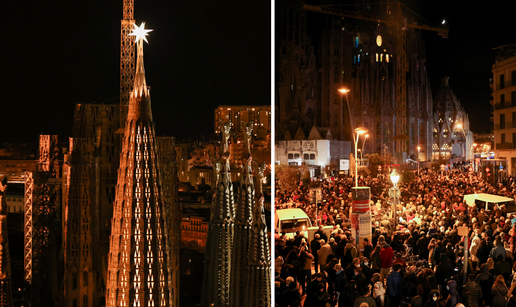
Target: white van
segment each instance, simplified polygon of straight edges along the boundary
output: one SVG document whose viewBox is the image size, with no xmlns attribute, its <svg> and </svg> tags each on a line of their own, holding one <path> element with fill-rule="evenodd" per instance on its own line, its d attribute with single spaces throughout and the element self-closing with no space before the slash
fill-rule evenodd
<svg viewBox="0 0 516 307">
<path fill-rule="evenodd" d="M 316 226 L 312 226 L 311 222 L 306 213 L 302 209 L 298 208 L 293 208 L 289 209 L 285 209 L 275 210 L 275 231 L 280 234 L 283 231 L 285 231 L 288 238 L 294 238 L 296 231 L 304 231 L 306 237 L 312 240 L 315 233 L 319 228 Z M 329 238 L 332 230 L 334 226 L 324 226 L 323 231 Z"/>
<path fill-rule="evenodd" d="M 513 198 L 510 198 L 502 196 L 490 194 L 483 193 L 471 194 L 464 196 L 464 203 L 468 204 L 471 208 L 476 206 L 479 209 L 483 208 L 487 211 L 491 211 L 495 205 L 502 206 L 500 205 L 505 205 L 507 213 L 516 213 L 516 205 Z"/>
</svg>

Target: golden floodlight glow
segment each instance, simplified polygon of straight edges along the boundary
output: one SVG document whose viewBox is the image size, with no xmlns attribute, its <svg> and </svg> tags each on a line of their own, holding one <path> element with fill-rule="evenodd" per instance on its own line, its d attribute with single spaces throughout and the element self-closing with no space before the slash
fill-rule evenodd
<svg viewBox="0 0 516 307">
<path fill-rule="evenodd" d="M 139 28 L 136 24 L 133 24 L 135 28 L 133 29 L 132 33 L 128 34 L 130 36 L 136 36 L 135 42 L 139 42 L 142 39 L 146 42 L 148 43 L 146 36 L 149 34 L 147 33 L 153 31 L 152 29 L 146 30 L 148 29 L 144 29 L 145 23 L 146 22 L 142 22 Z"/>
<path fill-rule="evenodd" d="M 346 88 L 345 88 L 338 89 L 339 92 L 344 93 L 349 93 L 350 91 L 351 90 Z"/>
</svg>

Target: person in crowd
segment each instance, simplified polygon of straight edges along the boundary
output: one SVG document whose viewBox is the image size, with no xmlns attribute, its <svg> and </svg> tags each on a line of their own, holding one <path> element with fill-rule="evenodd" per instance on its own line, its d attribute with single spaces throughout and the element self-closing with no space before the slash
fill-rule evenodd
<svg viewBox="0 0 516 307">
<path fill-rule="evenodd" d="M 429 300 L 425 302 L 424 307 L 440 307 L 443 300 L 440 295 L 439 291 L 435 289 L 432 289 L 429 295 Z"/>
<path fill-rule="evenodd" d="M 372 269 L 373 273 L 379 273 L 381 268 L 381 262 L 380 255 L 381 249 L 380 245 L 376 245 L 370 257 L 372 265 Z"/>
<path fill-rule="evenodd" d="M 319 272 L 318 252 L 321 247 L 320 238 L 320 236 L 317 232 L 314 236 L 314 239 L 311 241 L 310 245 L 313 257 L 314 257 L 314 264 L 316 274 L 318 272 Z"/>
<path fill-rule="evenodd" d="M 468 282 L 462 290 L 462 296 L 467 307 L 477 307 L 482 306 L 482 299 L 483 295 L 482 288 L 476 283 L 475 279 L 476 279 L 474 274 L 470 274 L 468 277 Z"/>
<path fill-rule="evenodd" d="M 321 239 L 320 241 L 321 247 L 318 251 L 318 254 L 319 264 L 322 272 L 327 263 L 327 259 L 330 254 L 332 253 L 331 247 L 327 242 L 326 244 L 324 239 Z"/>
<path fill-rule="evenodd" d="M 360 296 L 356 299 L 354 304 L 353 307 L 360 307 L 364 303 L 368 304 L 368 306 L 373 307 L 377 307 L 375 299 L 371 296 L 370 286 L 368 287 L 364 287 L 361 289 L 359 291 Z"/>
<path fill-rule="evenodd" d="M 492 305 L 490 306 L 497 306 L 504 307 L 507 305 L 508 291 L 507 287 L 505 283 L 504 277 L 500 275 L 498 275 L 492 287 L 491 286 L 492 301 Z"/>
<path fill-rule="evenodd" d="M 407 268 L 407 264 L 405 260 L 402 257 L 402 256 L 401 252 L 397 252 L 396 255 L 394 262 L 393 260 L 393 265 L 398 264 L 402 265 L 403 269 L 405 269 Z"/>
<path fill-rule="evenodd" d="M 385 278 L 390 271 L 391 271 L 393 260 L 394 253 L 392 248 L 391 248 L 389 244 L 386 243 L 381 250 L 380 254 L 381 266 L 380 274 Z"/>
<path fill-rule="evenodd" d="M 392 306 L 399 306 L 401 299 L 401 293 L 402 279 L 401 272 L 403 268 L 399 263 L 393 266 L 393 271 L 388 274 L 387 279 L 387 292 Z"/>
<path fill-rule="evenodd" d="M 306 295 L 306 287 L 305 283 L 309 281 L 311 276 L 311 268 L 314 256 L 309 252 L 308 247 L 304 242 L 300 247 L 300 249 L 299 260 L 301 265 L 300 276 L 299 280 L 302 290 L 302 295 Z"/>
<path fill-rule="evenodd" d="M 454 280 L 449 280 L 447 286 L 448 296 L 445 301 L 446 307 L 455 307 L 457 304 L 462 302 L 462 298 L 460 296 L 457 291 L 457 282 Z"/>
<path fill-rule="evenodd" d="M 384 307 L 389 306 L 388 296 L 386 294 L 386 290 L 384 285 L 382 281 L 378 281 L 374 283 L 373 292 L 373 297 L 375 301 L 377 307 Z"/>
<path fill-rule="evenodd" d="M 491 306 L 492 298 L 491 288 L 494 282 L 494 278 L 492 274 L 489 271 L 488 265 L 484 263 L 484 264 L 481 265 L 480 269 L 481 273 L 477 276 L 476 281 L 477 284 L 481 287 L 483 295 L 483 302 L 484 306 Z"/>
</svg>

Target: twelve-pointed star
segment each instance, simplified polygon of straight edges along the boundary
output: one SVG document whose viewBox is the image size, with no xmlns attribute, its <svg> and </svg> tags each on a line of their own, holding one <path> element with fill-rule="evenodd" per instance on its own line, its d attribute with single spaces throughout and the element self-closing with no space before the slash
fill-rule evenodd
<svg viewBox="0 0 516 307">
<path fill-rule="evenodd" d="M 146 30 L 148 29 L 144 29 L 145 23 L 146 22 L 142 22 L 140 27 L 139 27 L 135 24 L 133 24 L 135 28 L 133 29 L 132 33 L 128 34 L 130 36 L 136 36 L 136 38 L 135 42 L 137 42 L 141 39 L 148 43 L 146 36 L 149 34 L 147 33 L 153 31 L 152 29 Z"/>
</svg>

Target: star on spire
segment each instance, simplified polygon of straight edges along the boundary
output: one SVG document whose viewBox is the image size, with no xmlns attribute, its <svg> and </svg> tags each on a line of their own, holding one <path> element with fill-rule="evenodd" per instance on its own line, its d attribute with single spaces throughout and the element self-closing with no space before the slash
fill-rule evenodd
<svg viewBox="0 0 516 307">
<path fill-rule="evenodd" d="M 149 34 L 147 33 L 153 31 L 153 29 L 148 29 L 150 30 L 144 29 L 145 23 L 146 22 L 142 22 L 140 27 L 138 27 L 135 23 L 133 24 L 135 28 L 133 29 L 132 33 L 128 34 L 130 36 L 136 36 L 135 42 L 137 43 L 141 40 L 143 39 L 144 41 L 148 43 L 146 36 Z"/>
</svg>

